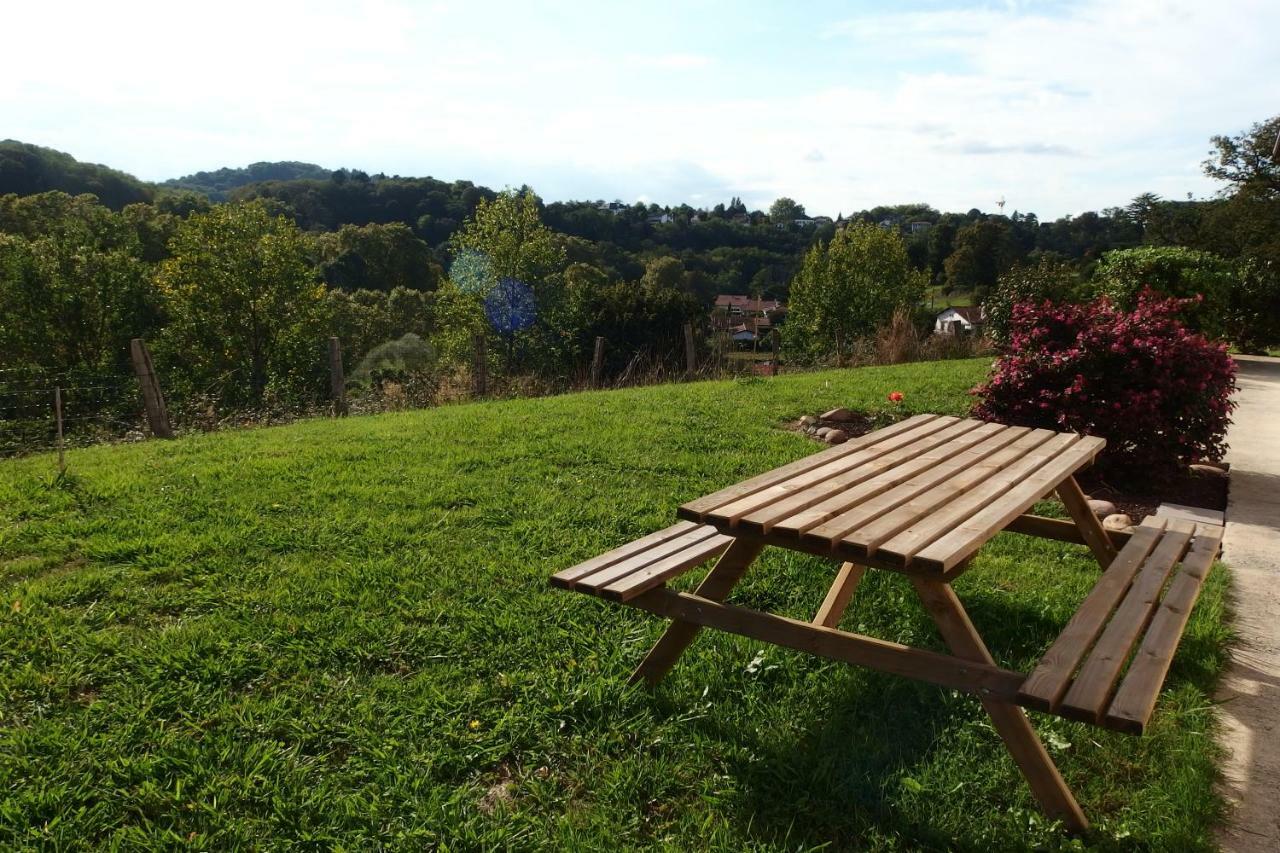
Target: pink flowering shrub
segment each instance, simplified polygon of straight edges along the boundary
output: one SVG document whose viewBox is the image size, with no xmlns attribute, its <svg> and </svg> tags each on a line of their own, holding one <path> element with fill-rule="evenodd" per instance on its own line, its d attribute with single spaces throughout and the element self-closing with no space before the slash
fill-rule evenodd
<svg viewBox="0 0 1280 853">
<path fill-rule="evenodd" d="M 1236 367 L 1225 346 L 1188 331 L 1178 318 L 1189 301 L 1162 297 L 1148 290 L 1142 293 L 1133 311 L 1120 310 L 1104 299 L 1088 304 L 1021 303 L 1012 308 L 1009 351 L 998 359 L 987 382 L 973 390 L 979 399 L 973 414 L 985 420 L 1103 436 L 1108 444 L 1099 461 L 1105 472 L 1123 479 L 1157 481 L 1169 478 L 1191 462 L 1220 459 L 1225 451 L 1225 436 L 1232 409 Z"/>
</svg>

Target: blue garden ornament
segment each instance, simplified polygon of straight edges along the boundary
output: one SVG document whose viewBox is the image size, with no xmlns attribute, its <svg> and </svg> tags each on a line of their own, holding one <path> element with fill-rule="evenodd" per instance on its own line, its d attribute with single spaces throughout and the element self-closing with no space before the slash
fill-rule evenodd
<svg viewBox="0 0 1280 853">
<path fill-rule="evenodd" d="M 484 299 L 485 314 L 490 324 L 499 334 L 509 337 L 533 325 L 536 319 L 537 305 L 532 291 L 529 286 L 513 278 L 505 277 L 498 282 Z"/>
</svg>

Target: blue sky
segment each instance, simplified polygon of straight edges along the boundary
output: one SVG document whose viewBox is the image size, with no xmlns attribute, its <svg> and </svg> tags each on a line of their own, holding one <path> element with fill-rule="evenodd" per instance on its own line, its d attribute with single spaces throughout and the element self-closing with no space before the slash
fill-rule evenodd
<svg viewBox="0 0 1280 853">
<path fill-rule="evenodd" d="M 1278 111 L 1280 4 L 1271 0 L 1022 2 L 557 2 L 292 2 L 30 3 L 5 9 L 6 49 L 0 56 L 0 135 L 45 145 L 154 179 L 261 160 L 293 159 L 395 174 L 463 178 L 496 187 L 529 183 L 546 198 L 613 198 L 711 206 L 736 194 L 758 208 L 785 194 L 826 215 L 885 203 L 928 202 L 945 210 L 994 209 L 997 198 L 1046 218 L 1120 204 L 1147 190 L 1175 199 L 1216 190 L 1199 172 L 1211 134 L 1236 132 Z"/>
</svg>

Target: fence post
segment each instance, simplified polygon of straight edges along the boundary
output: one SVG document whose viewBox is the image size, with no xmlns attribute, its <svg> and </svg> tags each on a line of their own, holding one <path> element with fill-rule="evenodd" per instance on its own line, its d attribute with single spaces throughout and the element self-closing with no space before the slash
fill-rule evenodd
<svg viewBox="0 0 1280 853">
<path fill-rule="evenodd" d="M 59 474 L 65 474 L 65 449 L 63 415 L 61 387 L 55 387 L 54 392 L 54 402 L 57 436 L 58 460 Z"/>
<path fill-rule="evenodd" d="M 772 341 L 772 350 L 773 372 L 774 376 L 778 375 L 781 369 L 780 344 L 780 334 L 778 329 L 774 328 L 771 335 Z"/>
<path fill-rule="evenodd" d="M 685 354 L 686 356 L 686 377 L 691 379 L 694 375 L 696 370 L 696 355 L 692 323 L 686 323 L 684 327 Z"/>
<path fill-rule="evenodd" d="M 485 334 L 478 333 L 473 336 L 474 357 L 473 362 L 473 395 L 477 397 L 483 397 L 487 395 L 487 344 Z"/>
<path fill-rule="evenodd" d="M 161 438 L 170 438 L 174 437 L 164 400 L 148 349 L 141 338 L 131 339 L 131 356 L 135 371 L 138 378 L 148 421 L 152 434 Z"/>
<path fill-rule="evenodd" d="M 604 336 L 596 336 L 593 356 L 591 367 L 590 383 L 592 388 L 600 388 L 602 375 L 605 340 Z"/>
<path fill-rule="evenodd" d="M 332 417 L 341 417 L 348 414 L 348 406 L 345 388 L 345 379 L 343 367 L 341 346 L 339 338 L 332 335 L 328 340 L 328 351 L 331 386 Z"/>
</svg>

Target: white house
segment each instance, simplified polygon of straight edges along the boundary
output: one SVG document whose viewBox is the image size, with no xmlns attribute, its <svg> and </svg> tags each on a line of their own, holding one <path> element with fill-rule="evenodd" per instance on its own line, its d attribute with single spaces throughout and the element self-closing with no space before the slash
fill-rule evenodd
<svg viewBox="0 0 1280 853">
<path fill-rule="evenodd" d="M 985 320 L 985 311 L 977 306 L 947 307 L 935 316 L 935 333 L 943 334 L 972 333 L 980 329 Z"/>
</svg>

